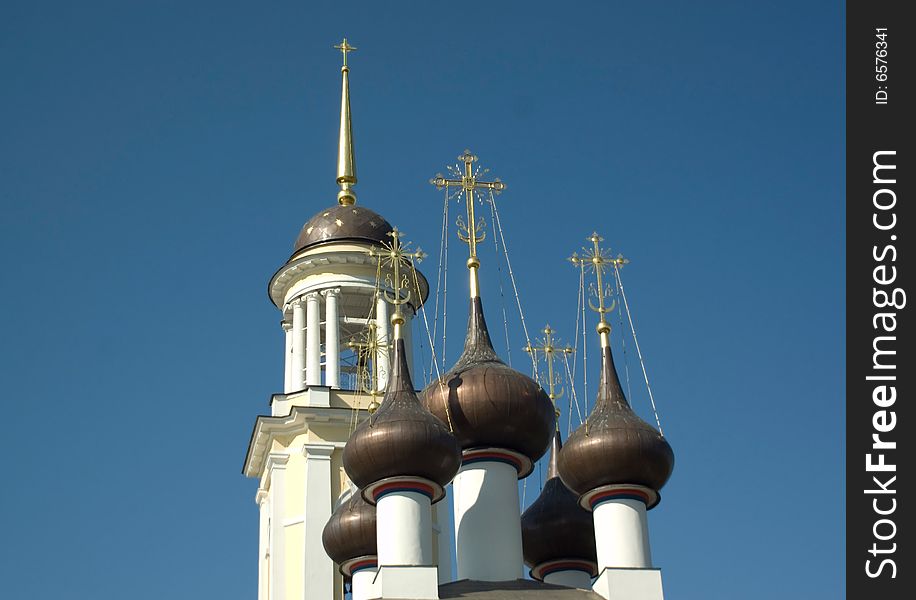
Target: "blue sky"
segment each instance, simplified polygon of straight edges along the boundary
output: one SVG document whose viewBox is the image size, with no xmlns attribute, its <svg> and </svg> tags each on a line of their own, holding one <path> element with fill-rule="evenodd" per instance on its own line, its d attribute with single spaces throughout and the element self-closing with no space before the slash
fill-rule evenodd
<svg viewBox="0 0 916 600">
<path fill-rule="evenodd" d="M 335 200 L 334 169 L 339 101 L 339 54 L 329 47 L 345 35 L 360 49 L 351 59 L 360 202 L 380 212 L 433 255 L 438 249 L 441 197 L 426 181 L 468 146 L 509 186 L 499 206 L 529 328 L 549 322 L 572 342 L 578 274 L 563 260 L 595 229 L 632 260 L 623 273 L 653 388 L 678 463 L 660 506 L 649 514 L 653 551 L 669 597 L 687 599 L 837 598 L 844 594 L 844 212 L 844 8 L 833 2 L 687 2 L 484 5 L 195 2 L 121 2 L 7 2 L 0 24 L 0 174 L 2 290 L 0 380 L 4 393 L 5 482 L 0 499 L 0 595 L 12 598 L 252 598 L 256 590 L 256 484 L 239 473 L 254 418 L 282 385 L 282 332 L 265 292 L 268 277 L 287 258 L 302 222 Z M 463 257 L 452 241 L 449 361 L 456 359 L 465 317 Z M 496 257 L 489 239 L 483 246 L 483 291 L 493 335 L 505 355 Z M 523 337 L 508 297 L 513 364 L 524 368 Z M 631 359 L 634 407 L 647 419 L 651 413 Z M 434 280 L 435 259 L 424 266 Z"/>
</svg>

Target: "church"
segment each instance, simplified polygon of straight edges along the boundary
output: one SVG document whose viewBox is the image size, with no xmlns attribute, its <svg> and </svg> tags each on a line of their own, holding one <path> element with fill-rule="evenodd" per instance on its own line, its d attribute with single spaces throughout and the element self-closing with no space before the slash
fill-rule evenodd
<svg viewBox="0 0 916 600">
<path fill-rule="evenodd" d="M 620 264 L 600 250 L 598 234 L 592 235 L 593 252 L 573 261 L 596 277 L 597 317 L 587 341 L 601 362 L 592 410 L 566 440 L 560 439 L 549 326 L 543 347 L 527 349 L 548 354 L 547 391 L 538 380 L 508 366 L 494 349 L 487 323 L 477 244 L 482 238 L 477 205 L 506 186 L 497 179 L 488 180 L 469 150 L 461 155 L 451 177 L 436 175 L 430 183 L 463 201 L 458 237 L 467 245 L 467 285 L 450 293 L 466 295 L 468 311 L 463 352 L 455 363 L 436 373 L 425 389 L 417 389 L 420 337 L 435 348 L 424 308 L 432 287 L 417 265 L 423 257 L 391 222 L 356 199 L 357 169 L 350 109 L 348 54 L 356 49 L 344 39 L 337 47 L 343 56 L 336 198 L 304 223 L 290 256 L 269 280 L 268 295 L 281 314 L 285 361 L 283 391 L 270 397 L 270 414 L 256 417 L 242 472 L 257 482 L 259 545 L 257 552 L 258 600 L 340 600 L 469 598 L 476 599 L 663 600 L 661 570 L 652 564 L 647 512 L 655 507 L 674 466 L 674 452 L 662 432 L 633 413 L 618 377 L 610 341 L 605 271 Z M 543 457 L 547 471 L 537 499 L 523 512 L 518 488 Z"/>
</svg>

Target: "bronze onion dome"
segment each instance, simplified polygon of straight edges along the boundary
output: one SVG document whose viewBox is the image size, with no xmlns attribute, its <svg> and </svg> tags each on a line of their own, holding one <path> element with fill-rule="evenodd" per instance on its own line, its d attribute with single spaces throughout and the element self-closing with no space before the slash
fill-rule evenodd
<svg viewBox="0 0 916 600">
<path fill-rule="evenodd" d="M 393 229 L 392 225 L 376 212 L 364 207 L 352 205 L 335 205 L 324 210 L 313 216 L 303 227 L 294 245 L 294 254 L 310 247 L 325 243 L 340 241 L 348 241 L 367 242 L 378 245 L 390 240 L 387 234 Z"/>
<path fill-rule="evenodd" d="M 559 453 L 558 466 L 562 481 L 571 489 L 581 495 L 604 485 L 623 484 L 646 486 L 657 493 L 665 484 L 673 471 L 674 459 L 673 451 L 667 441 L 658 431 L 635 414 L 625 397 L 618 378 L 610 348 L 603 347 L 601 381 L 595 405 L 586 422 L 573 432 Z"/>
<path fill-rule="evenodd" d="M 531 378 L 509 367 L 499 359 L 492 346 L 485 320 L 480 297 L 471 297 L 468 329 L 463 353 L 452 369 L 424 390 L 423 395 L 425 406 L 437 417 L 450 423 L 463 449 L 491 447 L 516 451 L 535 463 L 546 451 L 555 427 L 555 417 L 553 405 L 544 390 Z M 529 463 L 527 470 L 519 474 L 522 478 L 530 472 L 532 467 Z"/>
<path fill-rule="evenodd" d="M 341 574 L 348 575 L 344 568 L 346 564 L 363 557 L 373 557 L 377 555 L 376 516 L 376 507 L 366 502 L 357 490 L 351 497 L 340 505 L 331 516 L 322 533 L 322 542 L 328 556 L 341 567 Z"/>
<path fill-rule="evenodd" d="M 593 576 L 597 574 L 597 561 L 594 524 L 592 514 L 581 507 L 578 502 L 578 495 L 570 490 L 560 479 L 557 467 L 557 457 L 562 445 L 559 431 L 555 431 L 551 446 L 547 480 L 539 496 L 521 516 L 522 545 L 525 563 L 532 569 L 547 562 L 568 559 L 594 564 Z"/>
<path fill-rule="evenodd" d="M 362 488 L 387 478 L 404 476 L 421 477 L 442 486 L 450 482 L 460 467 L 461 450 L 457 440 L 445 424 L 422 406 L 414 390 L 407 364 L 403 339 L 396 339 L 390 379 L 383 399 L 377 411 L 357 427 L 344 448 L 343 463 L 347 473 L 355 484 Z"/>
</svg>

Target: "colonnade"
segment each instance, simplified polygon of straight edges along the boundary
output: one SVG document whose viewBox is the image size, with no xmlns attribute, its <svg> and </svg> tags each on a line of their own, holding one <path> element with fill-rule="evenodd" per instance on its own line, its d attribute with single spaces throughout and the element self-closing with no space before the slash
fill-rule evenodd
<svg viewBox="0 0 916 600">
<path fill-rule="evenodd" d="M 341 388 L 341 333 L 340 288 L 332 288 L 324 290 L 308 292 L 292 300 L 281 324 L 285 334 L 285 370 L 284 393 L 293 393 L 311 386 L 323 385 L 332 388 Z M 389 303 L 382 297 L 375 299 L 374 314 L 376 333 L 379 389 L 386 389 L 390 364 L 390 344 Z M 408 311 L 405 340 L 408 350 L 408 363 L 412 366 L 412 341 L 410 337 L 410 311 Z"/>
</svg>

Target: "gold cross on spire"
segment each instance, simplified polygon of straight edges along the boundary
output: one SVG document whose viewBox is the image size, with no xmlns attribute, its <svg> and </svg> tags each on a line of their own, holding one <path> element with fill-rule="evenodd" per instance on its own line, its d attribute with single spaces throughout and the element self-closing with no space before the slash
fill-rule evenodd
<svg viewBox="0 0 916 600">
<path fill-rule="evenodd" d="M 347 66 L 347 53 L 358 50 L 356 47 L 349 45 L 346 38 L 343 38 L 342 42 L 332 47 L 341 51 L 343 56 L 343 67 L 346 68 Z"/>
<path fill-rule="evenodd" d="M 381 249 L 374 247 L 366 251 L 370 256 L 377 259 L 380 268 L 387 268 L 391 270 L 385 275 L 385 283 L 394 291 L 391 295 L 386 289 L 382 292 L 386 301 L 395 306 L 395 310 L 390 320 L 394 326 L 394 340 L 401 339 L 401 326 L 405 321 L 400 306 L 408 302 L 411 296 L 408 275 L 400 273 L 402 268 L 413 270 L 415 262 L 420 262 L 427 256 L 419 247 L 413 252 L 408 251 L 410 243 L 401 243 L 402 233 L 396 227 L 388 234 L 392 239 L 392 243 L 383 243 Z"/>
<path fill-rule="evenodd" d="M 542 352 L 546 360 L 548 369 L 548 395 L 554 405 L 555 415 L 559 417 L 560 412 L 556 404 L 556 400 L 560 399 L 565 392 L 561 386 L 561 378 L 555 375 L 554 368 L 555 353 L 566 354 L 572 354 L 575 350 L 569 346 L 561 347 L 557 347 L 555 339 L 553 337 L 554 331 L 548 323 L 543 330 L 545 334 L 540 346 L 534 346 L 529 343 L 524 349 L 527 353 L 532 354 L 536 357 L 538 352 Z"/>
<path fill-rule="evenodd" d="M 590 270 L 594 272 L 596 277 L 596 283 L 590 286 L 591 294 L 597 298 L 597 306 L 589 299 L 589 307 L 599 314 L 600 321 L 596 328 L 600 336 L 602 348 L 609 347 L 609 334 L 611 329 L 606 319 L 606 313 L 613 311 L 616 305 L 616 301 L 611 301 L 610 307 L 605 305 L 606 297 L 611 295 L 612 291 L 610 286 L 605 286 L 603 279 L 604 270 L 611 266 L 616 269 L 630 261 L 620 254 L 612 258 L 607 250 L 600 248 L 599 243 L 604 241 L 596 232 L 586 239 L 592 242 L 592 248 L 582 248 L 583 255 L 573 254 L 569 259 L 573 264 L 583 270 Z"/>
<path fill-rule="evenodd" d="M 356 196 L 353 186 L 358 182 L 356 168 L 350 106 L 349 81 L 349 69 L 347 65 L 347 53 L 357 50 L 354 46 L 349 45 L 345 37 L 341 44 L 333 46 L 343 53 L 343 65 L 341 69 L 342 85 L 340 120 L 336 182 L 340 188 L 337 197 L 340 205 L 348 206 L 356 203 Z"/>
<path fill-rule="evenodd" d="M 466 149 L 458 159 L 465 166 L 448 167 L 457 178 L 446 178 L 442 174 L 438 174 L 429 181 L 438 189 L 454 187 L 460 188 L 456 198 L 463 194 L 466 205 L 467 223 L 459 217 L 458 222 L 459 231 L 458 235 L 461 240 L 469 245 L 469 257 L 467 261 L 467 265 L 470 271 L 470 291 L 472 299 L 479 296 L 479 286 L 478 271 L 480 264 L 477 254 L 477 243 L 485 239 L 484 224 L 483 217 L 478 221 L 475 216 L 475 192 L 479 189 L 485 189 L 499 194 L 507 186 L 497 178 L 492 181 L 483 181 L 478 178 L 489 170 L 473 169 L 473 163 L 477 162 L 478 158 Z"/>
</svg>

